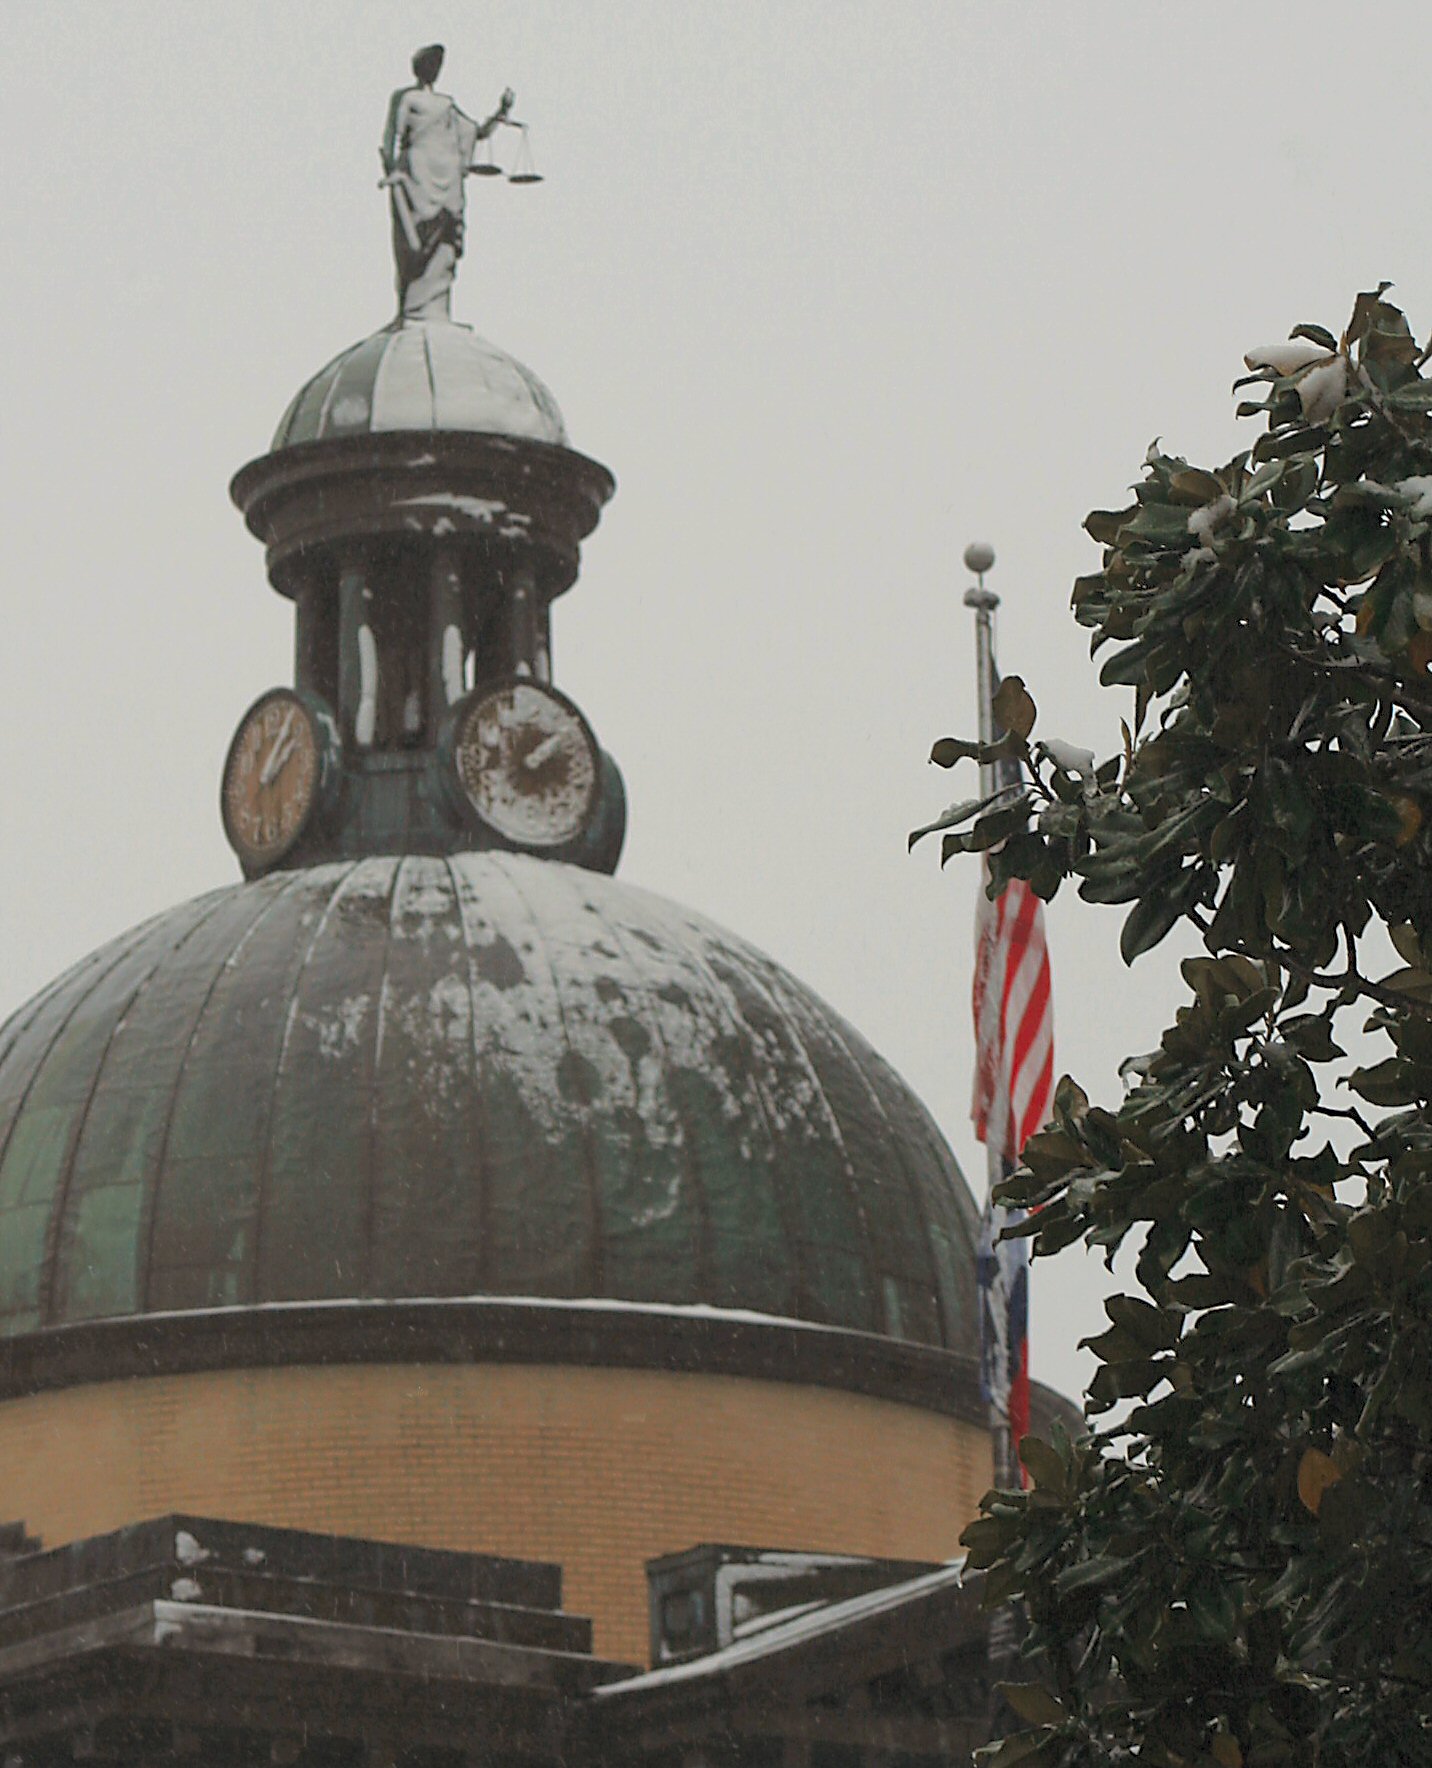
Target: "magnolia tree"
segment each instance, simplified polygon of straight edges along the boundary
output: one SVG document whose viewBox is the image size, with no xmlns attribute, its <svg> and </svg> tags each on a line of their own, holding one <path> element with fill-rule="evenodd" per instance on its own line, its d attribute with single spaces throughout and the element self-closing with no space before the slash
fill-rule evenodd
<svg viewBox="0 0 1432 1768">
<path fill-rule="evenodd" d="M 1120 949 L 1130 963 L 1183 922 L 1204 948 L 1181 967 L 1189 991 L 1156 1051 L 1129 1059 L 1123 1099 L 1098 1106 L 1069 1078 L 1002 1200 L 1035 1211 L 1020 1228 L 1043 1257 L 1080 1240 L 1108 1256 L 1131 1244 L 1136 1292 L 1112 1297 L 1085 1406 L 1088 1434 L 1022 1444 L 1031 1490 L 990 1492 L 963 1538 L 990 1604 L 1021 1603 L 1030 1679 L 1006 1693 L 1027 1728 L 989 1747 L 1000 1768 L 1127 1762 L 1194 1768 L 1432 1764 L 1432 678 L 1432 347 L 1420 348 L 1383 287 L 1359 298 L 1342 337 L 1310 324 L 1246 361 L 1263 395 L 1238 407 L 1267 421 L 1253 448 L 1211 472 L 1151 449 L 1131 505 L 1087 518 L 1104 564 L 1074 586 L 1075 619 L 1092 630 L 1103 683 L 1134 690 L 1121 756 L 1105 762 L 1036 735 L 1035 704 L 1015 677 L 1002 684 L 1000 743 L 939 742 L 935 762 L 1018 757 L 1024 783 L 939 818 L 944 854 L 987 852 L 993 893 L 1017 876 L 1047 899 L 1068 879 L 1087 901 L 1128 905 Z"/>
</svg>

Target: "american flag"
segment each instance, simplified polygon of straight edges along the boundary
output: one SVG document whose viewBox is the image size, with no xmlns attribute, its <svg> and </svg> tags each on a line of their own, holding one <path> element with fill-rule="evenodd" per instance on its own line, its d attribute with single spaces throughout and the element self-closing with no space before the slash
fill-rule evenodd
<svg viewBox="0 0 1432 1768">
<path fill-rule="evenodd" d="M 1013 879 L 993 902 L 982 891 L 977 915 L 973 1002 L 976 1043 L 976 1063 L 972 1112 L 977 1136 L 989 1148 L 991 1183 L 1011 1172 L 1028 1137 L 1047 1120 L 1053 1092 L 1053 1044 L 1050 970 L 1040 901 L 1025 882 Z M 982 1218 L 977 1267 L 981 1328 L 981 1384 L 985 1400 L 1008 1424 L 1009 1442 L 1014 1451 L 1029 1428 L 1028 1305 L 1028 1240 L 999 1240 L 1001 1230 L 1023 1219 L 1025 1211 L 998 1206 L 988 1196 Z M 994 784 L 997 789 L 1018 784 L 1018 763 L 999 763 Z"/>
</svg>

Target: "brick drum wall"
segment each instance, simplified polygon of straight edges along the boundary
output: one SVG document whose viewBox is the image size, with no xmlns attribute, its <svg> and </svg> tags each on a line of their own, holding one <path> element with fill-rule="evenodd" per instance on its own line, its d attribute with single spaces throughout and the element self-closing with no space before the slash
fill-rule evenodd
<svg viewBox="0 0 1432 1768">
<path fill-rule="evenodd" d="M 629 1662 L 647 1661 L 645 1560 L 706 1541 L 911 1558 L 946 1559 L 992 1477 L 988 1441 L 977 1427 L 914 1408 L 844 1392 L 734 1377 L 563 1367 L 384 1365 L 227 1371 L 74 1387 L 0 1404 L 0 1521 L 21 1520 L 49 1547 L 173 1510 L 231 1519 L 555 1561 L 564 1567 L 564 1606 L 594 1619 L 597 1653 Z"/>
</svg>

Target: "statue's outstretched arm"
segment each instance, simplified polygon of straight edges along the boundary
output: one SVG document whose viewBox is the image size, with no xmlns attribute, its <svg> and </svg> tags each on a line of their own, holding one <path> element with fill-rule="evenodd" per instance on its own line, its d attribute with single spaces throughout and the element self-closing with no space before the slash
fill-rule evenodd
<svg viewBox="0 0 1432 1768">
<path fill-rule="evenodd" d="M 506 119 L 515 101 L 515 92 L 510 87 L 505 89 L 497 107 L 484 122 L 474 123 L 477 140 L 487 139 L 498 124 Z"/>
</svg>

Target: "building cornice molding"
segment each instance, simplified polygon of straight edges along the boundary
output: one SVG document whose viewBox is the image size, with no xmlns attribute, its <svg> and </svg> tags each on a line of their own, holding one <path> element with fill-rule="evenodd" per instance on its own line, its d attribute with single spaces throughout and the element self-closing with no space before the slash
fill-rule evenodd
<svg viewBox="0 0 1432 1768">
<path fill-rule="evenodd" d="M 742 1378 L 837 1389 L 914 1407 L 982 1426 L 988 1422 L 974 1358 L 940 1348 L 823 1325 L 719 1309 L 621 1302 L 516 1298 L 426 1299 L 422 1300 L 303 1302 L 123 1317 L 48 1328 L 0 1341 L 0 1403 L 82 1384 L 240 1369 L 377 1364 L 511 1365 L 633 1369 Z M 1069 1402 L 1036 1383 L 1035 1429 L 1052 1415 L 1070 1416 Z"/>
</svg>

